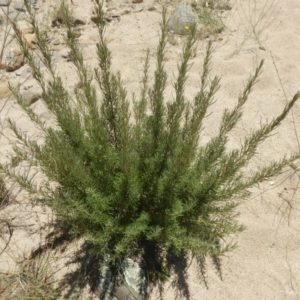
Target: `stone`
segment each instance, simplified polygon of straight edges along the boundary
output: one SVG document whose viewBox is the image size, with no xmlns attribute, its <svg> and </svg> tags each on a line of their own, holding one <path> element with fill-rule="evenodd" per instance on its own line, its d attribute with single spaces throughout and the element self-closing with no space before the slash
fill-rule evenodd
<svg viewBox="0 0 300 300">
<path fill-rule="evenodd" d="M 92 15 L 90 18 L 93 23 L 98 24 L 99 20 L 98 16 L 96 15 Z"/>
<path fill-rule="evenodd" d="M 24 63 L 24 57 L 23 53 L 19 50 L 13 48 L 7 53 L 5 61 L 6 67 L 6 71 L 11 72 L 16 70 L 20 68 Z"/>
<path fill-rule="evenodd" d="M 0 0 L 0 6 L 9 6 L 11 2 L 11 0 Z"/>
<path fill-rule="evenodd" d="M 16 76 L 21 76 L 23 80 L 24 79 L 25 79 L 30 71 L 28 66 L 25 65 L 19 69 L 15 72 Z"/>
<path fill-rule="evenodd" d="M 145 9 L 141 6 L 138 6 L 134 8 L 134 11 L 135 13 L 143 11 Z"/>
<path fill-rule="evenodd" d="M 173 33 L 181 35 L 188 34 L 189 30 L 192 26 L 196 26 L 196 17 L 190 5 L 182 4 L 183 5 L 179 5 L 175 11 L 169 19 L 167 24 L 169 31 L 172 31 Z"/>
<path fill-rule="evenodd" d="M 125 258 L 120 267 L 121 268 L 122 276 L 117 279 L 118 285 L 114 286 L 112 278 L 112 274 L 109 268 L 105 267 L 101 269 L 101 280 L 99 286 L 99 293 L 100 299 L 111 300 L 146 300 L 148 292 L 148 288 L 146 279 L 145 275 L 143 271 L 138 264 L 131 259 Z M 113 296 L 110 296 L 111 292 Z"/>
<path fill-rule="evenodd" d="M 77 38 L 79 38 L 81 35 L 81 29 L 79 28 L 77 29 L 76 27 L 73 32 L 74 36 Z"/>
<path fill-rule="evenodd" d="M 112 289 L 112 283 L 111 278 L 112 280 L 112 274 L 109 268 L 107 267 L 103 267 L 101 270 L 102 278 L 99 285 L 99 292 L 100 290 L 99 298 L 105 300 L 120 300 L 114 297 L 110 296 L 110 293 Z"/>
<path fill-rule="evenodd" d="M 28 92 L 24 92 L 21 96 L 22 96 L 22 100 L 25 104 L 29 106 L 33 104 L 34 103 L 39 100 L 40 96 L 39 94 L 30 92 L 31 91 L 26 91 Z"/>
<path fill-rule="evenodd" d="M 1 61 L 0 64 L 0 69 L 6 69 L 6 65 L 5 61 Z"/>
<path fill-rule="evenodd" d="M 141 3 L 144 1 L 142 0 L 132 0 L 133 5 L 134 4 Z"/>
<path fill-rule="evenodd" d="M 60 40 L 61 39 L 57 38 L 53 40 L 52 43 L 54 45 L 59 45 L 60 44 Z"/>
<path fill-rule="evenodd" d="M 27 27 L 29 26 L 25 26 L 21 28 L 20 29 L 21 33 L 24 35 L 33 33 L 33 28 Z"/>
<path fill-rule="evenodd" d="M 76 13 L 73 17 L 73 25 L 75 26 L 82 25 L 86 25 L 87 21 L 81 16 L 77 14 Z"/>
<path fill-rule="evenodd" d="M 24 37 L 25 42 L 26 41 L 27 45 L 30 49 L 34 49 L 36 48 L 35 44 L 36 46 L 36 40 L 37 42 L 36 35 L 33 33 L 29 34 L 25 34 Z"/>
<path fill-rule="evenodd" d="M 9 14 L 9 16 L 10 20 L 14 22 L 14 21 L 23 20 L 26 18 L 26 14 L 24 13 L 20 13 L 20 11 L 11 11 Z"/>
<path fill-rule="evenodd" d="M 67 48 L 63 48 L 65 49 L 62 49 L 60 53 L 63 58 L 65 58 L 69 59 L 70 57 L 70 52 L 71 50 Z"/>
<path fill-rule="evenodd" d="M 30 68 L 28 66 L 24 66 L 22 72 L 21 73 L 21 77 L 25 79 L 27 77 L 28 80 L 28 74 L 31 74 Z"/>
<path fill-rule="evenodd" d="M 47 120 L 51 120 L 53 117 L 52 113 L 51 113 L 47 111 L 47 112 L 40 113 L 39 116 L 40 118 L 46 121 Z"/>
<path fill-rule="evenodd" d="M 23 86 L 24 90 L 27 90 L 33 87 L 33 84 L 29 84 L 31 83 L 27 84 L 24 84 Z"/>
<path fill-rule="evenodd" d="M 24 3 L 20 2 L 16 2 L 14 6 L 14 9 L 21 12 L 25 12 L 26 11 L 26 7 L 25 7 Z"/>
<path fill-rule="evenodd" d="M 31 33 L 33 33 L 33 28 L 31 27 L 30 26 L 28 23 L 22 20 L 23 21 L 19 21 L 18 20 L 17 25 L 23 35 Z"/>
<path fill-rule="evenodd" d="M 62 59 L 61 53 L 57 51 L 59 51 L 59 49 L 53 49 L 52 58 L 52 62 L 55 63 L 61 63 Z"/>
<path fill-rule="evenodd" d="M 7 16 L 10 12 L 10 7 L 8 6 L 1 6 L 0 4 L 0 13 L 1 11 L 0 15 L 1 25 L 4 26 L 2 25 L 7 24 Z"/>
<path fill-rule="evenodd" d="M 138 263 L 134 262 L 131 258 L 126 258 L 121 265 L 122 272 L 126 282 L 126 288 L 130 293 L 132 297 L 133 295 L 132 299 L 144 299 L 146 296 L 148 291 L 146 290 L 148 289 L 145 275 L 143 271 L 140 267 Z M 124 288 L 121 289 L 124 291 Z"/>
<path fill-rule="evenodd" d="M 1 26 L 6 26 L 10 23 L 7 17 L 8 17 L 8 14 L 10 17 L 11 12 L 12 12 L 9 6 L 0 6 L 0 22 Z"/>
<path fill-rule="evenodd" d="M 131 300 L 142 300 L 142 298 L 137 295 L 136 292 L 131 289 L 130 288 L 130 287 L 123 284 L 120 285 L 114 289 L 113 294 L 118 300 L 124 300 L 122 299 Z"/>
<path fill-rule="evenodd" d="M 27 0 L 27 2 L 31 5 L 35 5 L 37 2 L 37 0 Z"/>
<path fill-rule="evenodd" d="M 12 93 L 9 88 L 7 83 L 0 82 L 0 99 L 7 98 L 12 95 Z"/>
</svg>

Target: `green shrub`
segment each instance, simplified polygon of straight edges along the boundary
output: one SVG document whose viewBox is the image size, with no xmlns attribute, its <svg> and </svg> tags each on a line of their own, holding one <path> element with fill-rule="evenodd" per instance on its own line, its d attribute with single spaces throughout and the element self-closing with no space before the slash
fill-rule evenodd
<svg viewBox="0 0 300 300">
<path fill-rule="evenodd" d="M 60 77 L 56 75 L 51 62 L 51 53 L 32 16 L 31 21 L 38 39 L 37 44 L 51 78 L 47 82 L 39 66 L 34 63 L 34 56 L 27 48 L 17 27 L 14 25 L 16 35 L 36 79 L 42 89 L 42 101 L 53 114 L 60 129 L 48 128 L 30 108 L 24 105 L 19 94 L 14 92 L 18 102 L 31 119 L 44 132 L 45 140 L 43 146 L 33 141 L 15 125 L 12 119 L 7 120 L 22 146 L 14 145 L 15 152 L 31 165 L 39 168 L 56 187 L 46 182 L 40 186 L 35 185 L 33 179 L 19 174 L 6 165 L 0 165 L 3 171 L 31 193 L 37 193 L 43 196 L 45 202 L 55 210 L 59 227 L 77 237 L 84 237 L 89 241 L 91 253 L 103 259 L 105 263 L 115 267 L 125 257 L 143 258 L 152 280 L 164 279 L 173 262 L 166 257 L 191 253 L 200 260 L 208 256 L 218 257 L 236 246 L 226 242 L 226 237 L 239 232 L 244 228 L 237 221 L 237 205 L 250 194 L 248 189 L 278 173 L 283 167 L 299 157 L 298 153 L 261 167 L 250 177 L 244 177 L 244 169 L 255 154 L 258 145 L 267 138 L 286 116 L 300 95 L 296 94 L 279 116 L 251 133 L 244 139 L 241 148 L 232 150 L 227 149 L 228 135 L 242 117 L 244 105 L 262 69 L 262 61 L 249 79 L 234 108 L 225 110 L 216 136 L 205 145 L 200 146 L 203 119 L 206 115 L 208 107 L 214 103 L 214 97 L 219 88 L 220 78 L 209 79 L 212 45 L 208 44 L 201 80 L 201 87 L 191 102 L 184 95 L 190 60 L 196 40 L 194 28 L 187 39 L 178 68 L 178 74 L 174 87 L 176 94 L 174 101 L 166 101 L 164 95 L 167 77 L 164 67 L 166 39 L 166 13 L 164 9 L 153 84 L 148 82 L 149 51 L 145 60 L 143 81 L 140 94 L 133 97 L 132 102 L 128 97 L 119 75 L 111 71 L 111 54 L 105 42 L 104 31 L 105 24 L 100 2 L 95 0 L 98 17 L 99 41 L 96 48 L 100 67 L 95 69 L 94 76 L 97 86 L 90 79 L 89 72 L 76 42 L 68 9 L 63 5 L 65 19 L 68 29 L 68 45 L 71 51 L 71 59 L 75 66 L 81 83 L 81 88 L 75 87 L 73 96 L 67 92 Z M 101 92 L 101 97 L 97 92 L 98 87 Z"/>
</svg>

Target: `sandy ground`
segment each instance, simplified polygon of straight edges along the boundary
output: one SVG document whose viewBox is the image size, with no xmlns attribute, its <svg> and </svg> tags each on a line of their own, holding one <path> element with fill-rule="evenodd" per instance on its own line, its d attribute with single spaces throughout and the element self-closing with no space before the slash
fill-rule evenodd
<svg viewBox="0 0 300 300">
<path fill-rule="evenodd" d="M 220 118 L 224 108 L 233 106 L 249 75 L 261 59 L 265 60 L 263 72 L 246 106 L 243 118 L 229 141 L 233 147 L 239 147 L 243 136 L 280 113 L 287 102 L 300 88 L 299 48 L 300 42 L 300 0 L 284 0 L 280 1 L 262 0 L 234 0 L 232 11 L 224 12 L 222 17 L 227 29 L 214 40 L 213 68 L 212 75 L 222 76 L 222 86 L 217 95 L 218 100 L 210 110 L 210 116 L 206 119 L 203 142 L 207 141 L 216 134 Z M 165 299 L 228 299 L 232 300 L 271 299 L 300 299 L 300 229 L 299 173 L 296 162 L 293 168 L 289 168 L 278 177 L 255 188 L 252 197 L 240 205 L 240 222 L 246 226 L 246 231 L 232 239 L 238 243 L 238 248 L 225 256 L 222 260 L 222 277 L 217 271 L 211 262 L 207 262 L 206 283 L 199 277 L 197 267 L 192 263 L 186 275 L 186 283 L 189 289 L 189 295 L 182 293 L 177 294 L 171 284 L 167 283 L 163 295 Z M 138 6 L 145 9 L 128 14 L 122 15 L 120 21 L 113 21 L 107 26 L 106 37 L 113 55 L 113 68 L 120 71 L 129 93 L 138 91 L 142 72 L 142 62 L 147 48 L 151 49 L 151 69 L 155 67 L 155 52 L 159 35 L 159 23 L 161 19 L 161 4 L 151 0 L 146 0 Z M 277 130 L 275 134 L 259 147 L 257 156 L 249 166 L 249 173 L 259 164 L 263 164 L 299 149 L 300 108 L 297 102 L 291 113 Z M 186 96 L 192 98 L 199 88 L 201 69 L 207 40 L 199 40 L 197 51 L 187 84 Z M 169 75 L 169 84 L 166 95 L 171 98 L 173 93 L 172 83 L 184 38 L 176 36 L 176 43 L 168 43 L 166 68 Z M 95 54 L 96 31 L 91 24 L 87 24 L 79 39 L 87 62 L 93 67 L 97 62 Z M 19 110 L 13 99 L 9 99 L 1 111 L 1 122 L 7 115 L 16 120 L 32 137 L 36 134 L 32 126 Z M 44 212 L 43 217 L 34 217 L 42 212 L 40 208 L 22 204 L 17 204 L 10 207 L 11 211 L 18 209 L 24 213 L 23 222 L 33 223 L 33 233 L 38 220 L 47 224 L 51 218 L 51 213 Z M 13 236 L 12 245 L 21 252 L 28 251 L 39 242 L 40 236 L 20 230 Z M 58 71 L 72 88 L 76 82 L 74 70 L 70 63 L 58 61 Z M 88 17 L 91 4 L 89 0 L 74 0 L 74 10 Z M 10 150 L 9 142 L 3 137 L 0 141 L 1 162 Z M 8 255 L 2 255 L 0 262 L 1 268 L 13 267 Z M 33 107 L 42 114 L 47 116 L 41 103 L 37 102 Z M 177 5 L 169 1 L 167 5 L 170 12 Z M 152 291 L 151 300 L 157 299 L 158 295 L 157 291 Z M 6 74 L 6 79 L 17 79 L 15 74 Z M 146 10 L 153 5 L 157 9 L 153 11 Z M 35 89 L 34 80 L 31 89 Z"/>
</svg>

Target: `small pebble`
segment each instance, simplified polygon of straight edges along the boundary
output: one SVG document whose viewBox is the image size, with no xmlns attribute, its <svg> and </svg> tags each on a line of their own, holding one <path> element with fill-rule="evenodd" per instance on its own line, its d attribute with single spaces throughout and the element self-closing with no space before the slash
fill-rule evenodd
<svg viewBox="0 0 300 300">
<path fill-rule="evenodd" d="M 26 7 L 25 7 L 24 3 L 20 2 L 17 2 L 16 4 L 15 2 L 14 9 L 18 11 L 25 12 L 26 11 Z"/>
<path fill-rule="evenodd" d="M 10 0 L 0 0 L 0 6 L 9 6 L 10 2 Z"/>
</svg>

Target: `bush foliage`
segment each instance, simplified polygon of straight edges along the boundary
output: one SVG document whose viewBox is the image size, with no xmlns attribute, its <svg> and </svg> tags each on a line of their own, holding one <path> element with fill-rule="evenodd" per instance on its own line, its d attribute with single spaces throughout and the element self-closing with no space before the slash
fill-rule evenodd
<svg viewBox="0 0 300 300">
<path fill-rule="evenodd" d="M 96 46 L 99 65 L 94 71 L 94 81 L 90 81 L 89 70 L 78 47 L 72 25 L 72 18 L 65 4 L 61 7 L 68 33 L 67 44 L 71 51 L 70 58 L 76 68 L 81 85 L 68 92 L 60 77 L 55 74 L 45 36 L 40 32 L 32 13 L 30 21 L 37 36 L 37 47 L 41 54 L 44 65 L 49 75 L 46 81 L 42 68 L 35 63 L 34 54 L 27 47 L 18 28 L 14 25 L 16 36 L 37 81 L 42 89 L 41 99 L 55 118 L 60 129 L 47 126 L 31 108 L 23 104 L 21 96 L 15 91 L 17 101 L 30 118 L 44 133 L 44 143 L 40 145 L 19 129 L 12 120 L 8 118 L 8 123 L 18 139 L 19 144 L 14 145 L 15 153 L 32 166 L 39 168 L 49 179 L 41 185 L 36 185 L 33 179 L 19 173 L 6 164 L 1 165 L 2 170 L 11 178 L 31 193 L 41 195 L 45 202 L 55 210 L 57 217 L 57 226 L 77 237 L 84 237 L 89 241 L 91 253 L 103 259 L 106 264 L 115 266 L 125 257 L 143 257 L 152 280 L 162 279 L 173 262 L 166 260 L 169 254 L 180 255 L 191 253 L 199 259 L 209 256 L 217 257 L 234 247 L 226 238 L 241 231 L 244 227 L 237 222 L 237 205 L 249 196 L 249 188 L 275 175 L 285 166 L 299 157 L 298 153 L 261 167 L 249 178 L 242 172 L 256 152 L 258 145 L 267 138 L 286 116 L 300 95 L 295 95 L 279 116 L 248 135 L 239 149 L 229 150 L 227 146 L 228 135 L 242 117 L 244 105 L 262 69 L 263 61 L 258 66 L 241 93 L 234 108 L 224 110 L 217 134 L 206 144 L 200 147 L 203 120 L 220 86 L 220 77 L 210 78 L 210 67 L 213 44 L 208 43 L 201 80 L 201 87 L 191 102 L 185 96 L 186 82 L 196 38 L 196 30 L 192 28 L 184 47 L 178 67 L 178 74 L 174 84 L 175 98 L 171 101 L 166 101 L 164 93 L 166 87 L 167 75 L 164 67 L 167 32 L 166 25 L 166 11 L 163 11 L 160 40 L 157 49 L 156 69 L 153 82 L 149 83 L 149 50 L 144 63 L 144 74 L 140 93 L 129 98 L 118 73 L 114 73 L 111 68 L 112 58 L 104 38 L 105 23 L 101 3 L 96 0 L 95 5 L 98 17 L 99 40 Z"/>
</svg>

